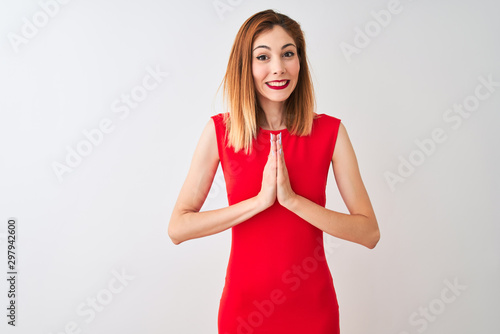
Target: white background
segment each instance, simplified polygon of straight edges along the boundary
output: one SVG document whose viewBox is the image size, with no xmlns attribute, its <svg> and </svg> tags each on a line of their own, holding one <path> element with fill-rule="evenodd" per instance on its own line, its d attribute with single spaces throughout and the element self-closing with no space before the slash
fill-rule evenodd
<svg viewBox="0 0 500 334">
<path fill-rule="evenodd" d="M 7 280 L 0 279 L 1 333 L 216 333 L 217 311 L 230 247 L 230 231 L 174 246 L 166 233 L 170 215 L 203 127 L 212 115 L 221 111 L 216 92 L 224 74 L 232 42 L 241 24 L 255 12 L 273 7 L 300 22 L 305 32 L 319 111 L 340 118 L 349 132 L 381 229 L 381 240 L 374 250 L 330 237 L 326 238 L 334 250 L 327 254 L 340 304 L 342 332 L 350 334 L 497 333 L 500 290 L 499 210 L 494 206 L 499 199 L 499 134 L 500 80 L 499 5 L 497 1 L 456 1 L 402 0 L 386 26 L 378 30 L 372 13 L 387 9 L 389 1 L 280 1 L 220 0 L 227 10 L 217 12 L 213 0 L 171 1 L 74 1 L 58 5 L 58 11 L 49 18 L 38 1 L 2 1 L 0 7 L 0 228 L 1 266 L 6 276 L 7 218 L 18 218 L 18 264 L 17 327 L 7 326 Z M 83 131 L 95 129 L 107 118 L 113 127 L 74 168 L 57 178 L 53 163 L 65 164 L 69 150 L 85 144 Z M 138 93 L 149 68 L 166 73 L 127 116 L 113 111 L 123 94 Z M 464 101 L 473 102 L 476 87 L 489 77 L 498 84 L 459 125 L 447 111 Z M 224 184 L 219 170 L 204 210 L 227 206 Z M 384 174 L 397 172 L 402 158 L 419 164 L 391 189 Z M 347 58 L 341 49 L 342 42 L 356 47 L 356 31 L 371 28 L 369 43 Z M 327 208 L 347 213 L 330 171 Z M 446 139 L 424 154 L 415 142 L 430 138 L 437 127 Z M 37 21 L 39 27 L 17 47 L 12 41 L 23 38 L 27 23 Z M 456 293 L 448 289 L 445 281 L 462 286 Z M 95 317 L 90 318 L 92 297 L 97 299 Z M 120 271 L 127 277 L 122 284 L 113 277 Z"/>
</svg>

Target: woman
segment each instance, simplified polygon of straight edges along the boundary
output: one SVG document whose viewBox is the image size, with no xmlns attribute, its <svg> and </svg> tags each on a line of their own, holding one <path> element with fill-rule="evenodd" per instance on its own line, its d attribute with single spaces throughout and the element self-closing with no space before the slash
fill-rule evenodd
<svg viewBox="0 0 500 334">
<path fill-rule="evenodd" d="M 298 23 L 284 15 L 268 10 L 253 15 L 241 27 L 234 42 L 224 81 L 224 93 L 230 112 L 212 116 L 204 129 L 194 154 L 188 174 L 173 211 L 168 230 L 169 236 L 175 244 L 191 239 L 207 236 L 232 228 L 232 242 L 224 289 L 220 302 L 218 324 L 220 334 L 253 333 L 273 333 L 327 334 L 339 333 L 339 316 L 337 300 L 323 245 L 323 232 L 371 248 L 375 247 L 380 237 L 377 221 L 359 172 L 357 161 L 346 131 L 339 119 L 323 114 L 315 114 L 313 89 L 308 67 L 303 33 Z M 210 189 L 219 161 L 224 171 L 229 207 L 199 213 Z M 339 190 L 350 214 L 344 214 L 325 208 L 325 187 L 331 162 Z"/>
</svg>

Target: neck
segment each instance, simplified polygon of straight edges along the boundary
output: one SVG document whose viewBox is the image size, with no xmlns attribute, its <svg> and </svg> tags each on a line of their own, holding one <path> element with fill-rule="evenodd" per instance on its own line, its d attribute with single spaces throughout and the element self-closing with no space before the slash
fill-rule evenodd
<svg viewBox="0 0 500 334">
<path fill-rule="evenodd" d="M 266 101 L 262 103 L 264 101 L 260 101 L 261 108 L 263 109 L 265 115 L 264 119 L 262 119 L 261 123 L 261 127 L 265 129 L 272 130 L 277 130 L 281 129 L 285 126 L 283 116 L 284 102 L 280 102 Z"/>
</svg>

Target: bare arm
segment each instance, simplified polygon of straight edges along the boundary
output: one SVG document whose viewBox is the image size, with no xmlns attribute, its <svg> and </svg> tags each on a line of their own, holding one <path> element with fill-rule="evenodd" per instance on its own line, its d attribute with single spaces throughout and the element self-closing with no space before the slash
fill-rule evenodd
<svg viewBox="0 0 500 334">
<path fill-rule="evenodd" d="M 171 216 L 168 228 L 168 234 L 174 244 L 179 244 L 187 240 L 203 237 L 221 232 L 238 224 L 248 219 L 272 205 L 269 194 L 272 190 L 265 186 L 266 174 L 272 174 L 272 162 L 270 158 L 264 170 L 263 188 L 258 196 L 240 202 L 224 208 L 199 212 L 207 196 L 214 178 L 219 162 L 216 133 L 214 124 L 211 118 L 203 131 L 193 156 L 188 174 L 179 194 Z M 274 162 L 274 173 L 276 173 L 276 167 Z"/>
<path fill-rule="evenodd" d="M 333 236 L 360 244 L 371 249 L 375 247 L 379 240 L 380 234 L 374 211 L 360 174 L 356 157 L 345 128 L 341 122 L 332 161 L 332 165 L 337 184 L 341 195 L 350 213 L 346 214 L 327 209 L 293 192 L 290 187 L 283 157 L 278 160 L 278 199 L 281 204 L 302 218 L 323 231 Z M 280 201 L 280 188 L 282 195 Z"/>
</svg>

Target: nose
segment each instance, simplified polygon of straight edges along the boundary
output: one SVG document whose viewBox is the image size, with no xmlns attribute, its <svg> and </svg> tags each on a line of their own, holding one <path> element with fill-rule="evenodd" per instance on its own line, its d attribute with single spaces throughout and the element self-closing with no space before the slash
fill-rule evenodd
<svg viewBox="0 0 500 334">
<path fill-rule="evenodd" d="M 273 61 L 272 62 L 272 70 L 273 74 L 284 74 L 286 71 L 285 65 L 281 57 L 274 57 Z"/>
</svg>

